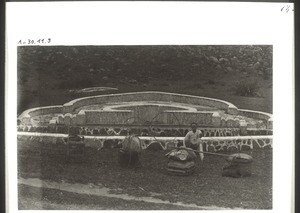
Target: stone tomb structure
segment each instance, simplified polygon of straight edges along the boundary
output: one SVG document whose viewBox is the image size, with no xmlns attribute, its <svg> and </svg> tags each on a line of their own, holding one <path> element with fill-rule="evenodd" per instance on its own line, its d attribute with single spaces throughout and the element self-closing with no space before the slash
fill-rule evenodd
<svg viewBox="0 0 300 213">
<path fill-rule="evenodd" d="M 153 139 L 142 139 L 148 143 L 143 147 L 147 147 L 153 142 L 157 141 L 157 137 L 165 137 L 159 144 L 166 149 L 167 143 L 162 144 L 162 142 L 175 141 L 182 138 L 189 130 L 189 126 L 192 122 L 196 122 L 203 133 L 205 137 L 216 137 L 218 140 L 207 138 L 207 147 L 213 146 L 215 151 L 215 142 L 223 149 L 228 144 L 237 147 L 236 143 L 247 145 L 252 148 L 256 139 L 250 142 L 244 137 L 251 135 L 258 136 L 259 140 L 263 139 L 263 143 L 258 146 L 263 147 L 271 144 L 272 125 L 273 121 L 272 115 L 267 113 L 243 109 L 239 109 L 234 105 L 226 101 L 204 97 L 171 93 L 150 91 L 148 92 L 142 92 L 102 95 L 85 97 L 76 99 L 62 105 L 33 108 L 25 111 L 18 117 L 18 132 L 40 133 L 67 134 L 70 127 L 77 128 L 78 134 L 83 135 L 95 136 L 94 140 L 100 140 L 102 145 L 107 140 L 121 140 L 120 136 L 125 136 L 132 132 L 138 136 L 144 137 L 148 136 Z M 243 136 L 243 141 L 238 138 L 229 138 Z M 267 135 L 266 139 L 260 135 Z M 108 137 L 119 137 L 114 139 Z"/>
<path fill-rule="evenodd" d="M 261 124 L 259 128 L 272 129 L 272 115 L 267 113 L 239 109 L 231 103 L 221 100 L 195 96 L 158 92 L 138 92 L 136 93 L 130 93 L 106 95 L 93 96 L 76 99 L 60 106 L 54 106 L 34 108 L 25 111 L 19 117 L 21 124 L 30 126 L 55 125 L 79 126 L 106 125 L 116 126 L 121 125 L 145 125 L 149 124 L 153 125 L 172 126 L 186 126 L 193 122 L 198 123 L 200 127 L 239 127 L 247 125 L 253 127 L 258 124 Z"/>
</svg>

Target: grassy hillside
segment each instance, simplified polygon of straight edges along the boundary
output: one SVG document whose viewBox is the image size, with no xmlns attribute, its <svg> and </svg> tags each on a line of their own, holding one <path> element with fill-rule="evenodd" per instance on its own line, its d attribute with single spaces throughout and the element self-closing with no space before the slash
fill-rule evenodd
<svg viewBox="0 0 300 213">
<path fill-rule="evenodd" d="M 219 98 L 233 102 L 237 107 L 272 112 L 272 46 L 242 46 L 237 46 L 28 46 L 18 47 L 18 114 L 31 107 L 62 104 L 77 97 L 85 96 L 88 94 L 79 94 L 70 92 L 69 90 L 91 87 L 114 87 L 119 89 L 115 91 L 94 92 L 87 95 L 155 90 L 197 95 Z"/>
</svg>

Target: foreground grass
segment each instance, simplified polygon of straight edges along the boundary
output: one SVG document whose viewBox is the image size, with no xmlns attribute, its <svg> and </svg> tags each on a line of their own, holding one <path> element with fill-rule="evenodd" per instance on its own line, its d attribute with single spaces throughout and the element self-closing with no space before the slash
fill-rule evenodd
<svg viewBox="0 0 300 213">
<path fill-rule="evenodd" d="M 141 157 L 142 167 L 137 169 L 128 169 L 120 168 L 117 162 L 117 149 L 108 149 L 99 151 L 92 149 L 87 149 L 86 161 L 82 163 L 67 163 L 63 157 L 53 156 L 44 156 L 35 152 L 23 149 L 18 151 L 19 155 L 18 164 L 19 176 L 25 178 L 30 178 L 37 177 L 41 179 L 61 182 L 59 181 L 82 183 L 92 183 L 110 188 L 113 193 L 122 192 L 130 195 L 139 196 L 150 196 L 152 192 L 160 194 L 156 198 L 177 202 L 192 203 L 201 206 L 207 206 L 211 205 L 216 206 L 233 208 L 260 209 L 268 209 L 272 208 L 272 149 L 260 149 L 249 151 L 242 151 L 249 154 L 254 158 L 253 167 L 253 174 L 251 177 L 238 179 L 223 177 L 221 175 L 222 168 L 225 164 L 225 158 L 206 155 L 202 163 L 198 158 L 196 162 L 197 166 L 196 173 L 188 177 L 174 176 L 169 176 L 166 172 L 166 167 L 168 159 L 164 157 L 165 151 L 144 151 Z M 67 195 L 61 202 L 66 202 L 73 199 Z M 115 204 L 112 208 L 120 209 L 124 206 Z M 51 199 L 55 199 L 54 193 Z M 90 205 L 87 201 L 84 205 Z M 135 208 L 139 209 L 138 204 Z M 78 200 L 74 198 L 73 202 Z M 134 203 L 132 207 L 134 210 Z"/>
<path fill-rule="evenodd" d="M 19 185 L 18 189 L 19 193 L 18 208 L 24 210 L 39 210 L 43 209 L 52 210 L 132 210 L 136 209 L 143 210 L 161 210 L 165 209 L 172 210 L 195 210 L 195 208 L 191 208 L 176 206 L 169 204 L 161 204 L 149 203 L 141 201 L 132 201 L 124 200 L 116 198 L 110 198 L 102 196 L 85 195 L 74 193 L 53 189 L 49 189 L 32 187 L 24 185 Z"/>
</svg>

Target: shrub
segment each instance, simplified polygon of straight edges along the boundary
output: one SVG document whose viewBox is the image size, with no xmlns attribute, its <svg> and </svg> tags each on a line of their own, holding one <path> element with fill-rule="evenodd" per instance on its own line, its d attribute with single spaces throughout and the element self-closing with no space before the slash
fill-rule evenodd
<svg viewBox="0 0 300 213">
<path fill-rule="evenodd" d="M 260 95 L 258 91 L 259 91 L 259 86 L 257 82 L 255 81 L 243 81 L 239 82 L 235 85 L 234 90 L 236 95 L 244 96 L 249 97 L 259 97 Z"/>
</svg>

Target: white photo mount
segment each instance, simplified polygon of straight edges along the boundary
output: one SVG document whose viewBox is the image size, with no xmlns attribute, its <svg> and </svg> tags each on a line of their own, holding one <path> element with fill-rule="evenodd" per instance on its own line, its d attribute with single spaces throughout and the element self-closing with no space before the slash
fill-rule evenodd
<svg viewBox="0 0 300 213">
<path fill-rule="evenodd" d="M 294 202 L 294 155 L 294 66 L 294 15 L 292 3 L 246 3 L 220 2 L 216 3 L 200 2 L 42 2 L 33 2 L 29 3 L 21 2 L 11 2 L 6 4 L 7 13 L 6 26 L 7 51 L 5 109 L 7 118 L 5 122 L 6 171 L 7 206 L 8 212 L 19 212 L 18 207 L 17 140 L 17 97 L 17 47 L 38 45 L 45 46 L 77 46 L 94 45 L 98 46 L 109 45 L 273 45 L 273 114 L 274 118 L 273 131 L 273 209 L 265 212 L 292 212 Z M 225 210 L 225 212 L 233 212 L 241 210 Z M 87 209 L 79 212 L 89 212 Z M 206 212 L 215 212 L 213 209 Z M 251 210 L 255 212 L 259 210 Z"/>
</svg>

